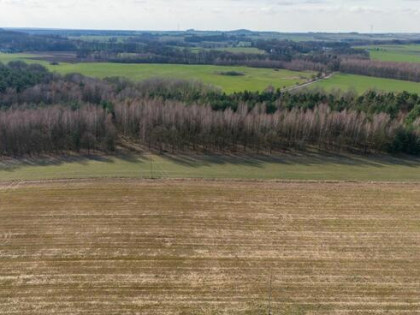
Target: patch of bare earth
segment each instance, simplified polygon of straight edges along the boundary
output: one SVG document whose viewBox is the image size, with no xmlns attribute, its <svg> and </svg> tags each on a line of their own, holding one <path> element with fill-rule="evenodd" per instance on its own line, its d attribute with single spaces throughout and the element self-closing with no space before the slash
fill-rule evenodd
<svg viewBox="0 0 420 315">
<path fill-rule="evenodd" d="M 42 183 L 3 186 L 0 192 L 0 314 L 270 314 L 411 314 L 420 313 L 420 184 L 299 183 L 247 182 L 165 181 L 104 180 Z"/>
</svg>

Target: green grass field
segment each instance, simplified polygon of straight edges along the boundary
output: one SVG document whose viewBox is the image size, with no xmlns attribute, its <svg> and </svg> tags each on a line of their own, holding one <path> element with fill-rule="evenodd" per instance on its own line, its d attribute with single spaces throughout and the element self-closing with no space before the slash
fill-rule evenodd
<svg viewBox="0 0 420 315">
<path fill-rule="evenodd" d="M 289 87 L 297 84 L 301 84 L 311 77 L 312 72 L 299 72 L 284 70 L 275 71 L 272 69 L 265 69 L 242 67 L 209 66 L 181 65 L 151 64 L 127 64 L 105 63 L 78 63 L 74 64 L 61 64 L 57 66 L 48 66 L 52 71 L 56 71 L 60 73 L 68 73 L 75 72 L 90 76 L 102 78 L 116 76 L 124 76 L 130 79 L 138 81 L 156 77 L 198 80 L 219 87 L 227 93 L 232 93 L 237 91 L 250 90 L 252 91 L 263 90 L 271 85 L 277 88 Z M 244 76 L 228 76 L 219 74 L 228 71 L 232 71 L 244 73 Z"/>
<path fill-rule="evenodd" d="M 244 67 L 233 67 L 202 65 L 143 64 L 94 63 L 61 63 L 55 66 L 49 64 L 49 62 L 30 59 L 34 55 L 20 54 L 0 54 L 0 62 L 9 62 L 15 60 L 21 60 L 33 63 L 40 63 L 44 65 L 52 71 L 64 74 L 69 73 L 79 73 L 89 76 L 101 78 L 118 76 L 125 77 L 137 81 L 158 77 L 180 79 L 195 80 L 210 84 L 220 88 L 225 92 L 230 93 L 247 90 L 254 91 L 261 91 L 270 86 L 278 88 L 290 87 L 298 84 L 302 84 L 312 77 L 313 72 L 308 71 L 304 72 L 300 72 L 285 70 L 279 70 Z M 228 71 L 240 72 L 244 74 L 243 76 L 230 76 L 219 74 Z"/>
<path fill-rule="evenodd" d="M 217 179 L 258 179 L 281 180 L 308 180 L 371 181 L 415 181 L 420 182 L 420 159 L 409 159 L 386 157 L 375 157 L 369 158 L 357 156 L 321 155 L 308 153 L 300 155 L 287 155 L 276 157 L 226 156 L 185 156 L 131 155 L 87 158 L 82 156 L 55 159 L 13 160 L 0 162 L 0 181 L 36 180 L 70 178 L 110 178 L 114 177 L 129 178 L 194 178 Z"/>
<path fill-rule="evenodd" d="M 407 81 L 388 79 L 357 75 L 338 73 L 331 78 L 318 82 L 310 87 L 319 87 L 324 89 L 328 91 L 335 90 L 339 90 L 346 91 L 350 89 L 354 90 L 359 93 L 362 93 L 368 90 L 373 89 L 380 91 L 393 92 L 405 91 L 413 93 L 420 93 L 420 83 Z"/>
<path fill-rule="evenodd" d="M 395 62 L 420 63 L 420 45 L 380 45 L 376 46 L 358 47 L 359 48 L 366 49 L 369 51 L 371 59 L 375 60 Z"/>
<path fill-rule="evenodd" d="M 256 91 L 261 91 L 271 85 L 278 88 L 291 87 L 303 83 L 312 76 L 313 72 L 299 72 L 284 70 L 275 71 L 270 69 L 242 67 L 204 66 L 152 64 L 127 64 L 105 63 L 64 63 L 54 66 L 45 61 L 33 60 L 34 55 L 24 54 L 0 54 L 0 62 L 7 62 L 15 60 L 21 60 L 33 63 L 41 63 L 51 70 L 63 74 L 77 72 L 89 76 L 101 78 L 115 76 L 120 76 L 139 81 L 150 78 L 159 77 L 196 80 L 219 87 L 227 93 L 231 93 L 245 90 Z M 353 89 L 359 93 L 372 89 L 383 91 L 406 91 L 414 93 L 420 93 L 420 83 L 406 81 L 337 73 L 332 78 L 316 83 L 310 87 L 320 87 L 330 91 L 334 89 L 345 91 Z M 243 72 L 245 76 L 226 76 L 219 73 L 228 71 Z"/>
<path fill-rule="evenodd" d="M 32 54 L 16 53 L 17 54 L 0 53 L 0 62 L 5 63 L 7 63 L 13 61 L 23 61 L 28 63 L 32 63 L 36 61 L 30 59 L 35 57 L 36 56 Z M 42 62 L 37 62 L 46 65 L 47 63 L 48 62 L 40 61 Z"/>
</svg>

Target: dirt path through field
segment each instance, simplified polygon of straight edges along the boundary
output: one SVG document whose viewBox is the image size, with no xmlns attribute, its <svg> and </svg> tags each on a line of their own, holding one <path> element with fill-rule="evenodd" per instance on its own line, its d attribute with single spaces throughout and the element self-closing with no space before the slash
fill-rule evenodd
<svg viewBox="0 0 420 315">
<path fill-rule="evenodd" d="M 332 78 L 335 74 L 336 73 L 332 73 L 325 76 L 324 76 L 315 80 L 298 85 L 290 87 L 283 89 L 283 92 L 290 92 L 298 90 L 312 85 L 321 81 L 326 80 Z"/>
</svg>

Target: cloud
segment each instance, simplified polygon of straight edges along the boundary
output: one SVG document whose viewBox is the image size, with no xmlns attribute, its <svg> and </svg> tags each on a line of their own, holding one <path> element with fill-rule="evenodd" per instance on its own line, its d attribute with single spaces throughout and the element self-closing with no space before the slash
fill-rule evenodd
<svg viewBox="0 0 420 315">
<path fill-rule="evenodd" d="M 243 28 L 261 30 L 294 31 L 369 31 L 372 23 L 377 31 L 401 31 L 420 32 L 420 25 L 418 21 L 420 13 L 419 0 L 210 0 L 69 0 L 0 0 L 0 27 L 39 27 L 129 29 L 154 29 L 158 30 L 177 29 L 179 23 L 181 28 L 210 29 L 236 29 Z"/>
<path fill-rule="evenodd" d="M 319 4 L 323 4 L 330 3 L 330 1 L 326 0 L 308 0 L 292 1 L 284 0 L 282 1 L 277 1 L 276 4 L 280 6 L 295 6 L 304 5 Z"/>
</svg>

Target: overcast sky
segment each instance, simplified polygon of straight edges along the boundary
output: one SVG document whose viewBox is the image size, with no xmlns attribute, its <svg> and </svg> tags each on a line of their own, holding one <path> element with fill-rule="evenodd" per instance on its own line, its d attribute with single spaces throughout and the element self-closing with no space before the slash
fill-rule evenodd
<svg viewBox="0 0 420 315">
<path fill-rule="evenodd" d="M 420 0 L 0 0 L 0 27 L 34 27 L 57 28 L 90 29 L 168 30 L 185 29 L 193 28 L 203 30 L 229 30 L 242 28 L 256 30 L 267 30 L 288 32 L 325 31 L 347 31 L 370 32 L 372 26 L 374 32 L 420 32 Z"/>
</svg>

